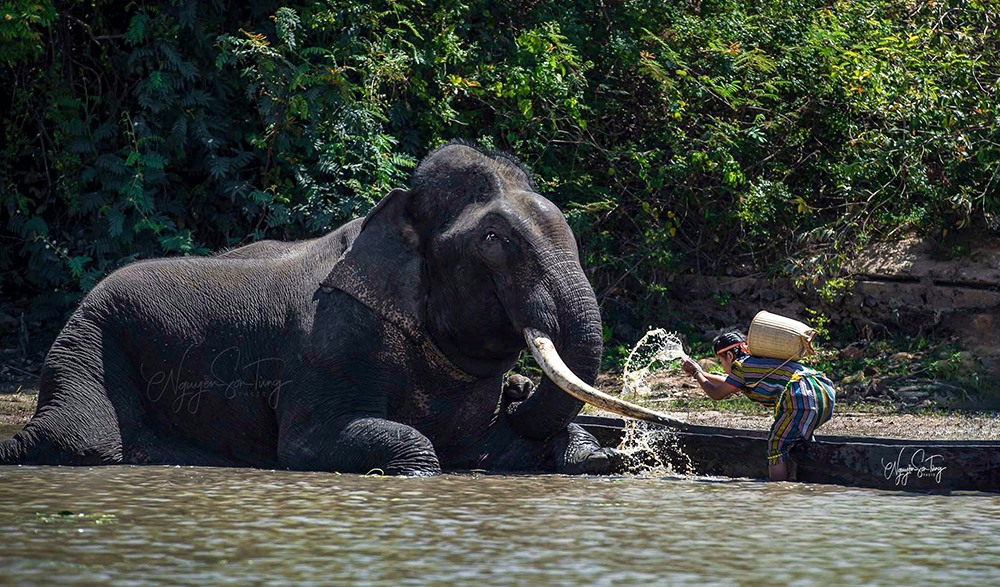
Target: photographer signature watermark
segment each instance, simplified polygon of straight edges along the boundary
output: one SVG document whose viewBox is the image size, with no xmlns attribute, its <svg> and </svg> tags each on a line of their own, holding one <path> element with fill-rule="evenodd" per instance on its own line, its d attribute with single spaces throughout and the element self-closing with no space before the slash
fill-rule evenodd
<svg viewBox="0 0 1000 587">
<path fill-rule="evenodd" d="M 936 483 L 941 482 L 943 472 L 948 467 L 940 466 L 938 459 L 944 460 L 941 454 L 927 455 L 923 448 L 912 449 L 905 447 L 901 448 L 896 460 L 888 463 L 882 458 L 883 471 L 886 479 L 895 479 L 895 485 L 900 486 L 905 486 L 909 480 L 911 475 L 915 475 L 916 478 L 933 477 Z M 907 460 L 906 455 L 908 450 L 912 451 Z"/>
<path fill-rule="evenodd" d="M 280 372 L 283 362 L 281 358 L 264 358 L 246 362 L 239 348 L 234 346 L 225 349 L 216 354 L 209 364 L 207 372 L 194 379 L 185 379 L 184 374 L 190 372 L 185 367 L 193 350 L 193 345 L 185 351 L 175 369 L 157 371 L 146 378 L 144 364 L 141 368 L 143 378 L 146 382 L 146 393 L 149 400 L 156 403 L 169 393 L 172 398 L 171 407 L 176 414 L 185 409 L 192 414 L 197 412 L 206 393 L 215 392 L 221 393 L 228 401 L 239 397 L 254 399 L 265 399 L 270 407 L 276 408 L 281 389 L 293 382 L 272 375 Z"/>
</svg>

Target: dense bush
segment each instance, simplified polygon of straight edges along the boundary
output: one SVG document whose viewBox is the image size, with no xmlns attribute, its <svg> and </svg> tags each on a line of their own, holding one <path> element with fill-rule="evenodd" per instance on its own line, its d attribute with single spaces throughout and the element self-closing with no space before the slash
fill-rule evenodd
<svg viewBox="0 0 1000 587">
<path fill-rule="evenodd" d="M 37 316 L 61 316 L 103 275 L 134 258 L 200 253 L 268 237 L 296 238 L 314 235 L 364 213 L 391 187 L 402 184 L 419 157 L 440 142 L 459 136 L 515 153 L 538 173 L 544 193 L 564 208 L 580 238 L 589 272 L 608 313 L 618 306 L 654 321 L 660 284 L 681 269 L 765 271 L 818 277 L 833 272 L 859 245 L 915 230 L 927 233 L 996 222 L 1000 164 L 1000 40 L 995 0 L 854 3 L 697 1 L 676 5 L 648 0 L 598 2 L 316 0 L 312 2 L 162 0 L 158 2 L 13 0 L 0 3 L 3 139 L 0 158 L 0 288 L 8 298 L 31 296 Z"/>
</svg>

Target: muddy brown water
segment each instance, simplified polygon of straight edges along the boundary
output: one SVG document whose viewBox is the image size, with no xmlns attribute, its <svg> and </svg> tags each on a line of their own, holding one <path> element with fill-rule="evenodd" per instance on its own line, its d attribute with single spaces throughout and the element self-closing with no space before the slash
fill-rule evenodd
<svg viewBox="0 0 1000 587">
<path fill-rule="evenodd" d="M 0 584 L 255 584 L 308 583 L 354 585 L 737 585 L 768 584 L 829 585 L 885 584 L 892 585 L 1000 584 L 1000 496 L 973 493 L 933 496 L 797 484 L 665 476 L 609 477 L 446 475 L 429 478 L 394 478 L 259 470 L 174 467 L 0 467 Z"/>
</svg>

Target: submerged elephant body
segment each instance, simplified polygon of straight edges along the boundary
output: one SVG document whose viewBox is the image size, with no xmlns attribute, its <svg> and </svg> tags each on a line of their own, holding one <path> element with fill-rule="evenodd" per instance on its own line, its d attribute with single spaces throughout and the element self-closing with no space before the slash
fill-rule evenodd
<svg viewBox="0 0 1000 587">
<path fill-rule="evenodd" d="M 26 428 L 0 445 L 0 462 L 31 464 L 188 464 L 273 467 L 343 472 L 436 473 L 443 469 L 607 471 L 614 456 L 571 421 L 583 404 L 546 380 L 528 397 L 502 393 L 503 378 L 525 346 L 525 328 L 548 334 L 572 371 L 592 383 L 601 356 L 601 325 L 595 297 L 580 266 L 573 237 L 560 211 L 533 191 L 529 173 L 506 157 L 451 143 L 431 153 L 415 171 L 409 190 L 392 190 L 369 215 L 320 238 L 296 243 L 260 242 L 208 258 L 159 259 L 132 264 L 112 274 L 88 294 L 50 349 L 41 374 L 38 409 Z"/>
</svg>

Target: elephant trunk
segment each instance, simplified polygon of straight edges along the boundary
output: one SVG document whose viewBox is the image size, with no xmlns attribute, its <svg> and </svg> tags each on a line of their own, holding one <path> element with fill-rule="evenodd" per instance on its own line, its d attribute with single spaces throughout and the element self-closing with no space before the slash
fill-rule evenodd
<svg viewBox="0 0 1000 587">
<path fill-rule="evenodd" d="M 538 440 L 547 438 L 565 429 L 579 413 L 584 403 L 627 417 L 685 430 L 689 425 L 681 421 L 604 393 L 592 387 L 599 369 L 603 343 L 600 314 L 588 283 L 585 294 L 571 296 L 556 303 L 557 319 L 549 326 L 554 334 L 530 326 L 523 328 L 523 335 L 533 356 L 545 375 L 538 389 L 524 401 L 512 404 L 508 409 L 507 418 L 513 430 L 523 437 Z"/>
<path fill-rule="evenodd" d="M 590 385 L 595 381 L 600 365 L 603 347 L 601 321 L 596 299 L 586 279 L 582 278 L 582 283 L 567 292 L 563 299 L 555 300 L 556 314 L 553 324 L 541 327 L 550 330 L 544 334 L 553 339 L 555 348 L 566 363 L 567 368 Z M 549 377 L 545 377 L 535 392 L 523 401 L 508 407 L 507 418 L 512 428 L 523 437 L 531 439 L 545 439 L 563 430 L 577 416 L 583 405 L 581 400 L 565 392 Z"/>
</svg>

